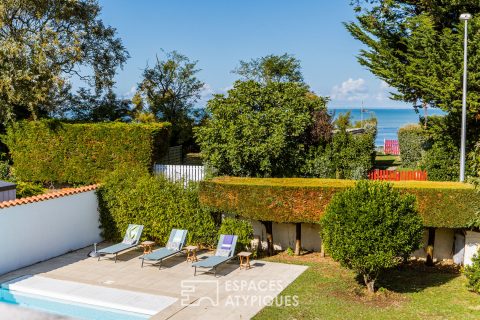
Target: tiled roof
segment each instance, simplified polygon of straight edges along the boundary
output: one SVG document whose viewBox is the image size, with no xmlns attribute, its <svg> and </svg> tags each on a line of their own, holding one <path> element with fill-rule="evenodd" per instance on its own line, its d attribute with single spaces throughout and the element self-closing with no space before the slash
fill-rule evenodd
<svg viewBox="0 0 480 320">
<path fill-rule="evenodd" d="M 6 208 L 19 205 L 37 202 L 71 195 L 90 191 L 95 190 L 99 185 L 90 185 L 86 186 L 77 188 L 67 188 L 63 189 L 53 192 L 39 195 L 35 196 L 17 199 L 8 201 L 0 202 L 0 209 Z"/>
</svg>

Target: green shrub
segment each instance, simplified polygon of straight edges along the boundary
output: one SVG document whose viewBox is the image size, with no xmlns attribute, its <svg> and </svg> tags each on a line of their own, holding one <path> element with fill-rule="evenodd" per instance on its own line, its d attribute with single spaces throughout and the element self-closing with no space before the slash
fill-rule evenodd
<svg viewBox="0 0 480 320">
<path fill-rule="evenodd" d="M 202 204 L 216 210 L 237 214 L 249 219 L 289 223 L 303 222 L 314 223 L 318 222 L 324 213 L 327 206 L 334 194 L 354 185 L 355 181 L 351 180 L 299 178 L 244 178 L 224 177 L 200 182 L 200 200 Z M 402 193 L 409 193 L 416 196 L 420 213 L 425 227 L 452 228 L 464 228 L 468 226 L 480 210 L 480 199 L 473 185 L 454 182 L 408 181 L 398 181 L 391 184 Z"/>
<path fill-rule="evenodd" d="M 44 121 L 25 121 L 17 123 L 7 129 L 7 134 L 3 136 L 2 141 L 8 146 L 14 165 L 16 176 L 20 181 L 28 181 L 46 183 L 56 183 L 85 184 L 98 182 L 118 165 L 126 163 L 139 165 L 150 169 L 154 162 L 162 156 L 168 146 L 169 124 L 130 124 L 114 122 L 110 123 L 78 124 L 71 124 L 50 120 Z"/>
<path fill-rule="evenodd" d="M 350 126 L 350 114 L 349 112 L 344 115 L 340 115 L 336 120 L 338 131 L 334 134 L 332 142 L 332 155 L 336 170 L 335 178 L 342 179 L 352 179 L 357 180 L 367 178 L 368 172 L 373 168 L 375 157 L 375 147 L 376 125 L 376 121 L 372 120 L 366 128 L 366 132 L 362 134 L 353 134 L 346 131 Z"/>
<path fill-rule="evenodd" d="M 207 210 L 200 207 L 198 199 L 198 186 L 192 183 L 185 189 L 182 182 L 174 183 L 167 180 L 161 176 L 152 176 L 145 168 L 137 166 L 130 166 L 120 168 L 111 173 L 97 190 L 99 202 L 100 220 L 104 238 L 108 240 L 116 241 L 121 239 L 128 225 L 132 223 L 145 225 L 142 238 L 156 241 L 163 246 L 167 241 L 172 228 L 188 229 L 187 243 L 203 245 L 213 247 L 217 240 L 217 228 L 211 213 Z"/>
<path fill-rule="evenodd" d="M 419 247 L 423 234 L 422 222 L 417 210 L 415 197 L 411 195 L 402 195 L 389 184 L 381 182 L 360 181 L 355 186 L 335 195 L 327 207 L 326 212 L 321 221 L 322 229 L 322 239 L 326 250 L 334 260 L 338 261 L 344 266 L 354 270 L 362 276 L 369 291 L 374 291 L 374 283 L 378 276 L 383 270 L 394 267 L 401 262 L 400 258 L 408 255 Z"/>
<path fill-rule="evenodd" d="M 425 153 L 420 166 L 422 170 L 426 170 L 428 174 L 428 179 L 432 181 L 458 181 L 459 177 L 459 170 L 460 154 L 458 148 L 453 144 L 446 144 L 439 142 L 435 142 Z"/>
<path fill-rule="evenodd" d="M 220 228 L 217 235 L 226 234 L 237 235 L 238 237 L 237 243 L 236 252 L 244 251 L 251 246 L 251 242 L 253 238 L 253 228 L 250 222 L 246 220 L 226 217 L 223 220 Z"/>
<path fill-rule="evenodd" d="M 472 259 L 472 264 L 468 266 L 465 266 L 463 272 L 466 277 L 468 281 L 467 287 L 471 290 L 477 293 L 480 293 L 480 255 L 479 257 L 480 252 L 480 250 Z"/>
<path fill-rule="evenodd" d="M 402 162 L 402 166 L 412 168 L 417 168 L 421 162 L 427 140 L 426 133 L 420 125 L 410 124 L 399 129 L 398 134 L 398 138 Z"/>
<path fill-rule="evenodd" d="M 21 181 L 17 181 L 15 173 L 13 169 L 7 161 L 0 161 L 0 180 L 11 182 L 16 184 L 16 198 L 23 198 L 37 195 L 45 193 L 46 190 L 41 184 Z"/>
<path fill-rule="evenodd" d="M 10 179 L 11 169 L 9 163 L 6 161 L 0 161 L 0 180 L 7 181 L 11 180 Z"/>
<path fill-rule="evenodd" d="M 42 194 L 46 192 L 46 189 L 40 184 L 28 182 L 16 182 L 16 198 L 22 198 L 34 196 Z"/>
</svg>

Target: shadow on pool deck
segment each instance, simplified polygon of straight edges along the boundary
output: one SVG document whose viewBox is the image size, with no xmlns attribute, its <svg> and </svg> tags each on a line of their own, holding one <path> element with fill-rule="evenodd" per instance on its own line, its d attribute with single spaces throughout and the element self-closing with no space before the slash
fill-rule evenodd
<svg viewBox="0 0 480 320">
<path fill-rule="evenodd" d="M 92 258 L 87 257 L 92 247 L 82 249 L 27 267 L 0 276 L 0 283 L 25 275 L 40 275 L 51 278 L 109 287 L 177 298 L 177 302 L 155 315 L 151 319 L 250 319 L 303 272 L 307 267 L 303 266 L 261 261 L 251 261 L 252 268 L 240 271 L 238 261 L 234 260 L 217 268 L 217 277 L 208 273 L 201 273 L 194 277 L 194 269 L 183 254 L 178 255 L 164 261 L 160 271 L 157 266 L 146 265 L 141 269 L 141 251 L 136 249 L 127 252 L 118 256 L 117 263 L 112 260 Z M 213 252 L 199 252 L 199 259 L 205 258 Z"/>
</svg>

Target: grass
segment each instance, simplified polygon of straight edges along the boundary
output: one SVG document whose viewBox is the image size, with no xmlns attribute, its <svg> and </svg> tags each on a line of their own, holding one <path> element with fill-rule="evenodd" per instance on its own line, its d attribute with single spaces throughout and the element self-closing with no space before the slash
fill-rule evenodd
<svg viewBox="0 0 480 320">
<path fill-rule="evenodd" d="M 390 167 L 397 167 L 401 165 L 401 161 L 400 156 L 388 155 L 377 155 L 375 159 L 375 165 L 374 165 L 376 169 L 386 169 Z"/>
<path fill-rule="evenodd" d="M 258 320 L 265 319 L 480 319 L 480 296 L 467 290 L 465 277 L 452 267 L 439 267 L 429 268 L 420 262 L 412 263 L 384 273 L 378 284 L 381 288 L 373 295 L 367 293 L 356 277 L 354 273 L 340 266 L 329 258 L 321 258 L 318 254 L 314 253 L 299 257 L 291 257 L 283 253 L 265 260 L 306 265 L 310 267 L 281 293 L 282 297 L 298 295 L 299 306 L 284 307 L 272 305 L 265 308 L 253 318 Z"/>
</svg>

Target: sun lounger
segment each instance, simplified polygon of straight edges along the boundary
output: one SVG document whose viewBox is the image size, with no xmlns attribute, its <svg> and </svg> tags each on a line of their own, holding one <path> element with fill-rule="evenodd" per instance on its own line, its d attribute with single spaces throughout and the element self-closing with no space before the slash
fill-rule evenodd
<svg viewBox="0 0 480 320">
<path fill-rule="evenodd" d="M 235 235 L 221 235 L 217 247 L 217 249 L 214 256 L 211 256 L 206 259 L 192 264 L 193 267 L 195 267 L 194 276 L 196 276 L 197 268 L 204 268 L 213 269 L 215 277 L 216 273 L 217 267 L 231 260 L 234 256 L 237 239 L 238 237 Z"/>
<path fill-rule="evenodd" d="M 159 249 L 149 254 L 140 257 L 142 260 L 142 268 L 145 262 L 153 264 L 159 263 L 159 269 L 161 269 L 162 261 L 177 254 L 182 252 L 182 249 L 185 243 L 187 232 L 187 230 L 173 229 L 171 232 L 169 239 L 166 246 Z"/>
<path fill-rule="evenodd" d="M 143 225 L 130 224 L 128 227 L 122 242 L 105 248 L 98 251 L 99 255 L 98 258 L 98 262 L 102 256 L 109 255 L 115 255 L 115 264 L 117 260 L 117 255 L 122 252 L 128 250 L 137 246 L 141 236 L 143 229 Z"/>
</svg>

